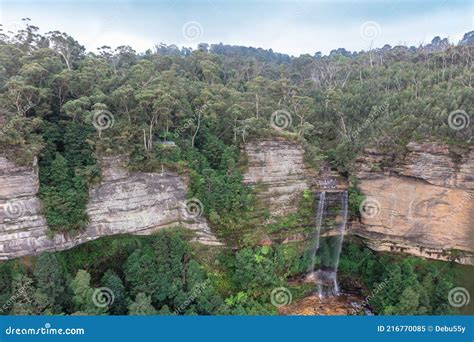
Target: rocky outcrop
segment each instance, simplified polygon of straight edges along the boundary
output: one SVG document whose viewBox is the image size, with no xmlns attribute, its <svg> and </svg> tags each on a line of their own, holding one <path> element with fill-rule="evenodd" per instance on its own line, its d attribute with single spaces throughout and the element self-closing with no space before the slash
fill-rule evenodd
<svg viewBox="0 0 474 342">
<path fill-rule="evenodd" d="M 329 167 L 327 163 L 322 162 L 318 170 L 305 166 L 304 159 L 304 151 L 299 143 L 286 140 L 282 138 L 275 138 L 271 139 L 265 139 L 249 142 L 242 147 L 242 151 L 246 159 L 246 169 L 243 182 L 253 187 L 261 206 L 270 212 L 274 216 L 282 216 L 297 211 L 302 192 L 309 189 L 314 192 L 320 191 L 335 192 L 342 192 L 347 190 L 347 181 Z"/>
<path fill-rule="evenodd" d="M 422 179 L 432 184 L 445 187 L 456 187 L 462 189 L 474 190 L 474 148 L 462 155 L 458 155 L 450 152 L 448 146 L 429 143 L 418 144 L 416 143 L 411 143 L 406 146 L 409 152 L 403 160 L 401 164 L 395 170 L 398 174 Z"/>
<path fill-rule="evenodd" d="M 399 251 L 430 258 L 448 260 L 457 257 L 458 262 L 474 265 L 474 151 L 470 149 L 461 154 L 451 152 L 447 146 L 433 143 L 409 143 L 407 147 L 407 153 L 401 158 L 377 152 L 376 150 L 366 150 L 366 154 L 359 158 L 357 166 L 360 189 L 367 197 L 362 208 L 362 217 L 361 224 L 354 224 L 352 232 L 366 239 L 370 247 L 379 251 Z"/>
<path fill-rule="evenodd" d="M 73 235 L 61 234 L 50 236 L 46 221 L 42 216 L 40 202 L 36 196 L 39 188 L 37 167 L 18 167 L 5 158 L 0 157 L 0 259 L 9 259 L 27 255 L 33 255 L 44 251 L 63 250 L 103 236 L 119 234 L 149 234 L 166 227 L 183 226 L 194 231 L 196 235 L 195 240 L 205 244 L 216 245 L 220 244 L 212 234 L 205 220 L 199 216 L 199 201 L 185 201 L 186 185 L 182 177 L 173 173 L 129 173 L 124 166 L 126 159 L 119 157 L 111 157 L 102 159 L 103 182 L 90 190 L 90 198 L 87 208 L 90 223 L 84 231 Z M 188 210 L 192 207 L 198 210 Z"/>
<path fill-rule="evenodd" d="M 270 140 L 260 140 L 249 142 L 243 146 L 243 152 L 246 158 L 247 168 L 244 174 L 243 183 L 255 187 L 258 201 L 273 215 L 278 216 L 294 212 L 297 210 L 298 201 L 303 191 L 309 188 L 308 175 L 308 171 L 304 164 L 303 159 L 304 152 L 302 148 L 299 144 L 282 139 L 274 139 Z"/>
<path fill-rule="evenodd" d="M 370 248 L 379 251 L 403 252 L 434 259 L 449 260 L 456 258 L 457 263 L 474 264 L 474 149 L 457 152 L 451 151 L 447 146 L 433 143 L 409 143 L 404 155 L 383 153 L 373 149 L 367 149 L 364 155 L 357 160 L 356 173 L 361 191 L 367 197 L 361 222 L 352 222 L 348 233 L 363 237 Z M 244 182 L 255 187 L 261 205 L 275 215 L 282 215 L 296 211 L 298 200 L 303 190 L 310 189 L 315 194 L 325 190 L 329 203 L 331 198 L 347 189 L 347 182 L 325 164 L 316 171 L 306 168 L 303 162 L 303 150 L 299 144 L 281 139 L 252 141 L 243 147 L 248 166 L 244 176 Z M 340 218 L 336 216 L 333 220 L 336 224 Z"/>
</svg>

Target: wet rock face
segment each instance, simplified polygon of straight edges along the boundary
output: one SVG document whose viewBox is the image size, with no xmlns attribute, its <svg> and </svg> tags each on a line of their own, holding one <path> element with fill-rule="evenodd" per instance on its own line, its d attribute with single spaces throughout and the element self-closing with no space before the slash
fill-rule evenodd
<svg viewBox="0 0 474 342">
<path fill-rule="evenodd" d="M 281 139 L 275 139 L 271 140 L 260 140 L 247 143 L 242 149 L 247 159 L 247 169 L 244 175 L 244 184 L 250 185 L 256 188 L 257 197 L 262 205 L 272 213 L 272 215 L 281 216 L 290 213 L 295 212 L 302 192 L 309 187 L 307 171 L 303 161 L 304 152 L 302 148 L 299 144 Z"/>
<path fill-rule="evenodd" d="M 380 251 L 399 251 L 430 258 L 449 259 L 450 250 L 457 250 L 462 253 L 457 261 L 474 265 L 474 153 L 473 149 L 460 156 L 451 154 L 447 146 L 431 143 L 419 144 L 411 143 L 407 146 L 408 154 L 392 163 L 382 163 L 384 159 L 392 158 L 371 150 L 359 160 L 358 171 L 359 187 L 366 196 L 371 209 L 363 215 L 361 225 L 354 225 L 353 232 L 367 239 L 370 247 Z"/>
<path fill-rule="evenodd" d="M 9 259 L 50 250 L 63 250 L 103 236 L 128 233 L 137 234 L 149 234 L 163 228 L 181 225 L 196 231 L 196 240 L 202 243 L 214 245 L 220 244 L 212 234 L 205 220 L 201 217 L 197 217 L 187 210 L 185 197 L 186 191 L 186 184 L 179 175 L 171 173 L 129 173 L 123 166 L 126 160 L 121 157 L 104 158 L 102 162 L 103 174 L 103 183 L 90 190 L 90 198 L 87 208 L 90 224 L 84 231 L 73 235 L 57 234 L 53 238 L 48 237 L 47 223 L 40 213 L 41 209 L 40 201 L 36 196 L 39 185 L 36 166 L 31 168 L 18 167 L 4 158 L 0 157 L 0 259 Z"/>
</svg>

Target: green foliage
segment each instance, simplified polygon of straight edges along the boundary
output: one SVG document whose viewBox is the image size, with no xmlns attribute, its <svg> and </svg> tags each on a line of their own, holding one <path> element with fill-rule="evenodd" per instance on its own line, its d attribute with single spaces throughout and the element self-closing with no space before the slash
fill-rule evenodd
<svg viewBox="0 0 474 342">
<path fill-rule="evenodd" d="M 311 227 L 314 220 L 314 198 L 306 191 L 300 200 L 298 212 L 265 226 L 250 188 L 242 184 L 242 170 L 245 166 L 245 157 L 240 155 L 240 144 L 263 137 L 281 137 L 301 143 L 305 150 L 305 163 L 317 167 L 320 160 L 326 160 L 343 175 L 350 176 L 355 158 L 366 148 L 373 147 L 401 156 L 408 141 L 431 140 L 448 143 L 454 149 L 462 150 L 472 145 L 472 125 L 462 130 L 452 130 L 447 123 L 449 112 L 460 109 L 467 111 L 474 107 L 474 93 L 472 85 L 472 47 L 467 45 L 449 46 L 439 53 L 400 47 L 352 54 L 342 49 L 327 55 L 291 57 L 268 50 L 218 45 L 204 46 L 196 51 L 161 45 L 153 52 L 138 54 L 129 47 L 121 46 L 113 51 L 107 47 L 86 55 L 83 47 L 67 34 L 56 31 L 41 35 L 36 26 L 28 25 L 12 35 L 0 34 L 0 146 L 8 158 L 23 165 L 31 165 L 35 156 L 39 156 L 40 195 L 44 215 L 52 232 L 73 233 L 88 226 L 86 207 L 90 187 L 101 178 L 95 155 L 130 154 L 130 171 L 159 171 L 163 169 L 189 173 L 189 196 L 200 200 L 214 232 L 230 246 L 245 247 L 234 252 L 224 251 L 215 265 L 198 261 L 191 246 L 178 234 L 163 233 L 148 237 L 118 237 L 101 239 L 62 253 L 41 255 L 29 269 L 18 263 L 0 264 L 0 304 L 5 306 L 1 313 L 24 314 L 193 314 L 276 314 L 269 300 L 270 291 L 308 268 L 310 257 L 295 245 L 252 247 L 258 234 L 284 235 Z M 342 277 L 360 283 L 369 295 L 380 283 L 385 287 L 371 297 L 371 305 L 378 314 L 451 314 L 446 293 L 454 286 L 451 272 L 438 273 L 441 266 L 416 259 L 373 255 L 372 251 L 347 243 L 339 264 Z M 336 239 L 322 239 L 317 264 L 324 267 L 333 266 Z M 95 287 L 112 288 L 116 300 L 110 308 L 98 308 L 91 300 Z M 293 124 L 282 131 L 271 128 L 271 117 L 276 110 L 289 111 Z M 114 124 L 101 131 L 93 126 L 96 110 L 107 110 L 112 114 Z M 349 191 L 350 211 L 356 214 L 363 197 L 353 181 Z M 20 290 L 25 293 L 9 305 L 9 298 Z"/>
<path fill-rule="evenodd" d="M 8 313 L 9 309 L 9 301 L 11 297 L 12 293 L 12 274 L 11 265 L 8 263 L 0 263 L 0 314 L 4 315 Z"/>
<path fill-rule="evenodd" d="M 455 268 L 447 268 L 445 262 L 435 262 L 413 257 L 406 257 L 393 255 L 387 256 L 378 256 L 365 247 L 356 243 L 346 243 L 340 261 L 339 270 L 343 279 L 350 276 L 352 283 L 354 277 L 359 278 L 366 288 L 366 293 L 370 305 L 376 314 L 391 315 L 439 315 L 454 314 L 454 309 L 448 304 L 448 292 L 453 286 L 453 280 L 456 275 Z"/>
<path fill-rule="evenodd" d="M 0 73 L 0 106 L 5 109 L 0 118 L 1 125 L 0 144 L 9 156 L 26 163 L 40 152 L 41 196 L 46 217 L 53 231 L 69 231 L 83 228 L 87 223 L 84 207 L 87 200 L 88 187 L 100 177 L 93 154 L 130 154 L 132 170 L 157 171 L 164 167 L 177 171 L 192 170 L 191 195 L 203 201 L 206 215 L 219 236 L 234 244 L 243 242 L 238 229 L 251 230 L 254 205 L 249 189 L 241 184 L 241 175 L 238 169 L 240 144 L 260 137 L 283 136 L 301 142 L 306 150 L 305 161 L 316 166 L 320 160 L 328 160 L 342 173 L 348 175 L 355 158 L 365 147 L 372 146 L 398 153 L 408 141 L 426 139 L 446 142 L 454 146 L 471 144 L 472 127 L 457 131 L 449 128 L 446 118 L 452 110 L 473 108 L 474 100 L 470 77 L 472 55 L 467 45 L 451 46 L 441 52 L 428 53 L 423 49 L 392 48 L 381 51 L 353 53 L 338 49 L 327 56 L 308 56 L 292 57 L 258 49 L 217 45 L 195 51 L 162 45 L 155 52 L 139 55 L 129 47 L 122 46 L 113 51 L 106 47 L 95 53 L 84 54 L 84 49 L 73 37 L 54 31 L 42 36 L 36 27 L 27 23 L 25 28 L 13 34 L 0 36 L 0 59 L 4 66 Z M 272 115 L 277 109 L 289 111 L 293 124 L 282 131 L 274 130 L 269 123 Z M 95 131 L 93 120 L 97 110 L 108 110 L 112 115 L 114 124 L 106 129 Z M 61 186 L 52 184 L 57 173 L 67 175 L 68 181 Z M 255 69 L 255 57 L 263 64 Z M 175 147 L 166 145 L 171 139 Z M 57 154 L 66 160 L 65 166 Z"/>
<path fill-rule="evenodd" d="M 70 284 L 71 289 L 73 293 L 72 301 L 75 315 L 99 315 L 107 313 L 107 307 L 101 307 L 97 305 L 94 301 L 97 297 L 94 293 L 95 289 L 90 286 L 91 279 L 90 275 L 87 271 L 83 270 L 79 270 L 76 275 L 72 280 Z"/>
<path fill-rule="evenodd" d="M 36 300 L 40 305 L 44 313 L 55 314 L 60 314 L 69 306 L 68 299 L 69 294 L 68 291 L 66 274 L 56 255 L 49 253 L 43 253 L 37 258 L 33 274 L 36 281 L 36 291 L 34 296 Z"/>
<path fill-rule="evenodd" d="M 130 285 L 132 297 L 142 293 L 151 297 L 154 308 L 162 308 L 166 305 L 171 310 L 177 310 L 181 313 L 192 314 L 192 313 L 209 314 L 213 312 L 222 304 L 222 300 L 215 291 L 210 281 L 206 281 L 207 276 L 201 265 L 191 259 L 189 246 L 175 233 L 162 233 L 156 238 L 153 243 L 132 253 L 125 264 L 125 279 Z"/>
<path fill-rule="evenodd" d="M 44 137 L 47 143 L 41 155 L 39 163 L 40 167 L 40 189 L 39 194 L 43 204 L 43 212 L 52 231 L 66 232 L 83 229 L 88 224 L 88 218 L 85 211 L 89 197 L 88 184 L 95 182 L 100 174 L 90 147 L 86 142 L 92 131 L 76 123 L 52 123 L 44 126 Z"/>
<path fill-rule="evenodd" d="M 148 296 L 144 293 L 138 293 L 134 302 L 131 303 L 128 308 L 128 314 L 131 315 L 157 315 L 157 310 L 152 306 L 151 301 L 151 296 Z"/>
<path fill-rule="evenodd" d="M 108 270 L 104 275 L 101 280 L 101 284 L 102 286 L 111 290 L 114 296 L 114 300 L 112 304 L 109 308 L 110 314 L 117 315 L 125 315 L 127 312 L 127 305 L 129 301 L 127 297 L 127 291 L 120 277 L 112 270 Z"/>
<path fill-rule="evenodd" d="M 359 216 L 360 218 L 360 206 L 363 201 L 365 197 L 361 192 L 356 181 L 354 179 L 348 189 L 348 200 L 349 210 L 353 217 L 354 216 Z"/>
</svg>

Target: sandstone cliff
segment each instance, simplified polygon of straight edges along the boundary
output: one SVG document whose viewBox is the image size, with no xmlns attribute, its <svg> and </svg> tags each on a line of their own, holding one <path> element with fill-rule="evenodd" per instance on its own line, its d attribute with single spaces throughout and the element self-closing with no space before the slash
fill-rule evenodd
<svg viewBox="0 0 474 342">
<path fill-rule="evenodd" d="M 457 261 L 463 263 L 474 264 L 474 155 L 473 149 L 460 153 L 451 152 L 447 146 L 430 143 L 419 144 L 411 142 L 407 147 L 407 152 L 404 156 L 384 154 L 370 148 L 357 161 L 355 176 L 359 179 L 359 187 L 367 198 L 370 213 L 365 212 L 360 222 L 356 221 L 352 222 L 347 233 L 363 237 L 370 248 L 380 251 L 403 252 L 434 259 L 451 260 L 454 254 L 458 256 Z M 347 182 L 326 166 L 314 171 L 306 168 L 303 162 L 303 150 L 299 144 L 281 139 L 251 141 L 242 148 L 249 164 L 244 176 L 244 182 L 255 187 L 260 203 L 274 215 L 282 215 L 296 211 L 298 200 L 302 190 L 309 189 L 315 193 L 322 191 L 331 192 L 340 192 L 347 189 Z"/>
<path fill-rule="evenodd" d="M 352 232 L 366 239 L 370 247 L 379 251 L 399 251 L 430 258 L 449 260 L 453 254 L 458 254 L 458 261 L 462 263 L 474 264 L 474 153 L 472 149 L 461 154 L 452 153 L 447 146 L 433 143 L 409 143 L 406 155 L 397 157 L 380 153 L 375 150 L 366 150 L 365 154 L 358 159 L 357 168 L 360 188 L 366 197 L 367 211 L 363 210 L 361 224 L 354 224 Z"/>
<path fill-rule="evenodd" d="M 257 197 L 258 201 L 275 216 L 284 215 L 296 211 L 298 202 L 302 192 L 310 187 L 308 173 L 303 161 L 304 152 L 302 148 L 299 144 L 282 139 L 272 139 L 270 140 L 260 140 L 249 142 L 243 146 L 243 152 L 246 157 L 247 169 L 244 175 L 243 183 L 252 186 L 256 189 Z"/>
<path fill-rule="evenodd" d="M 50 238 L 46 221 L 40 213 L 41 205 L 37 195 L 39 184 L 37 167 L 18 167 L 3 157 L 0 157 L 0 259 L 7 259 L 36 254 L 44 251 L 63 250 L 103 236 L 128 233 L 137 234 L 149 234 L 163 228 L 181 225 L 195 231 L 197 242 L 213 245 L 220 244 L 212 234 L 205 220 L 189 210 L 189 203 L 185 200 L 186 184 L 179 175 L 172 173 L 128 173 L 122 158 L 106 158 L 102 159 L 103 180 L 100 185 L 90 190 L 90 200 L 87 207 L 90 223 L 84 231 L 74 235 L 56 234 Z"/>
<path fill-rule="evenodd" d="M 275 216 L 281 216 L 291 213 L 296 212 L 301 195 L 304 190 L 318 191 L 319 190 L 339 192 L 347 189 L 347 182 L 335 172 L 331 170 L 327 164 L 322 162 L 319 170 L 314 170 L 306 166 L 304 162 L 304 151 L 299 143 L 286 140 L 282 138 L 274 138 L 272 139 L 265 139 L 249 142 L 242 147 L 242 151 L 245 157 L 246 167 L 243 180 L 244 184 L 254 187 L 258 199 L 261 205 Z"/>
</svg>

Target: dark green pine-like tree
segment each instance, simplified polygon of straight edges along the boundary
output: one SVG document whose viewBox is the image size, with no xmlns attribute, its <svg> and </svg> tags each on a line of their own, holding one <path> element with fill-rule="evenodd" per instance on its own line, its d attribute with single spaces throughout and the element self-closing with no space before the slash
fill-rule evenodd
<svg viewBox="0 0 474 342">
<path fill-rule="evenodd" d="M 127 309 L 128 301 L 126 289 L 120 277 L 112 270 L 108 270 L 102 278 L 101 283 L 102 286 L 110 289 L 114 296 L 114 300 L 112 304 L 109 308 L 109 313 L 116 315 L 124 315 L 127 313 Z"/>
<path fill-rule="evenodd" d="M 68 299 L 70 294 L 68 293 L 67 280 L 63 266 L 59 262 L 56 255 L 52 253 L 43 253 L 37 259 L 33 273 L 36 283 L 35 299 L 37 300 L 38 304 L 45 313 L 54 314 L 61 314 L 70 304 Z"/>
</svg>

